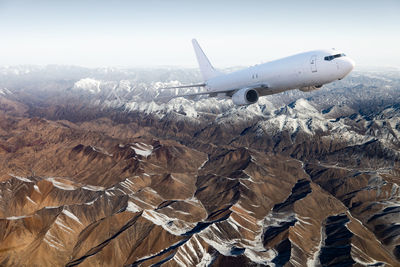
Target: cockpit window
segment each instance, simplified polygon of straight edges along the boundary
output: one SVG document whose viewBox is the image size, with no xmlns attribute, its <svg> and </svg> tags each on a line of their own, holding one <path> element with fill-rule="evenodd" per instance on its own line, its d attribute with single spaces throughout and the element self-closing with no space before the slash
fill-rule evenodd
<svg viewBox="0 0 400 267">
<path fill-rule="evenodd" d="M 336 58 L 343 57 L 346 55 L 343 53 L 340 54 L 337 54 L 324 57 L 324 60 L 329 61 L 330 61 Z"/>
</svg>

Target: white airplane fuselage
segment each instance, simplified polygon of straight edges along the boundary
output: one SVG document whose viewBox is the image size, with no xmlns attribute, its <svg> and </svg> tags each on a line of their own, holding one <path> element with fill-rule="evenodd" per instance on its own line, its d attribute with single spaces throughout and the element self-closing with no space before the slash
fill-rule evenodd
<svg viewBox="0 0 400 267">
<path fill-rule="evenodd" d="M 323 50 L 318 50 L 302 53 L 276 60 L 266 63 L 257 65 L 227 74 L 222 73 L 214 69 L 207 57 L 195 39 L 192 42 L 203 79 L 204 83 L 200 84 L 165 88 L 170 89 L 194 87 L 205 87 L 207 91 L 197 93 L 182 95 L 177 95 L 173 97 L 202 95 L 231 97 L 234 104 L 239 105 L 249 105 L 257 102 L 259 97 L 274 94 L 293 89 L 299 89 L 303 91 L 309 91 L 317 89 L 328 83 L 342 79 L 351 72 L 355 65 L 354 61 L 343 53 L 335 49 Z"/>
<path fill-rule="evenodd" d="M 206 89 L 210 92 L 226 91 L 241 88 L 258 88 L 257 90 L 261 96 L 282 92 L 287 90 L 318 86 L 344 78 L 354 68 L 354 62 L 349 58 L 344 56 L 330 61 L 323 59 L 327 56 L 334 54 L 343 54 L 335 50 L 316 50 L 295 55 L 251 67 L 230 73 L 217 76 L 206 81 Z"/>
</svg>

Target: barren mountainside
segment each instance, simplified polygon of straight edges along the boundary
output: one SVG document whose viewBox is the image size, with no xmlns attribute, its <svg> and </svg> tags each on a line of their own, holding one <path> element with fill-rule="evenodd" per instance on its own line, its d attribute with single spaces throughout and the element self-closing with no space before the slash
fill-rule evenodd
<svg viewBox="0 0 400 267">
<path fill-rule="evenodd" d="M 26 66 L 0 69 L 0 266 L 298 266 L 398 266 L 400 262 L 400 168 L 400 119 L 399 96 L 400 74 L 395 69 L 382 72 L 358 72 L 342 81 L 310 93 L 295 91 L 261 98 L 259 103 L 245 107 L 234 107 L 228 99 L 176 99 L 167 104 L 151 101 L 160 94 L 156 89 L 168 84 L 177 84 L 198 81 L 198 74 L 191 70 L 145 70 L 89 69 L 53 66 L 45 68 Z M 177 91 L 167 91 L 160 95 L 182 93 Z"/>
</svg>

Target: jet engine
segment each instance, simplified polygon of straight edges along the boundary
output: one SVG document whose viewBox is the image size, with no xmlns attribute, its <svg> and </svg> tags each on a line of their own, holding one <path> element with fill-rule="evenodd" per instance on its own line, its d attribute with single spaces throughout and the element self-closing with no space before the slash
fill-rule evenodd
<svg viewBox="0 0 400 267">
<path fill-rule="evenodd" d="M 235 92 L 232 96 L 232 100 L 235 105 L 247 105 L 255 103 L 258 101 L 259 95 L 257 91 L 253 89 L 249 88 L 244 88 Z"/>
</svg>

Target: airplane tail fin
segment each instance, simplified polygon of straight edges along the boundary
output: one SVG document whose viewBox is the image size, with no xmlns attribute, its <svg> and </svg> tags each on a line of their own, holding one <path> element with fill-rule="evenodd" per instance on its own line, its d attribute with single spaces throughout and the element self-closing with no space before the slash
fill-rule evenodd
<svg viewBox="0 0 400 267">
<path fill-rule="evenodd" d="M 201 73 L 205 81 L 209 80 L 209 79 L 217 76 L 221 74 L 216 70 L 215 70 L 199 45 L 196 39 L 192 39 L 192 42 Z"/>
</svg>

